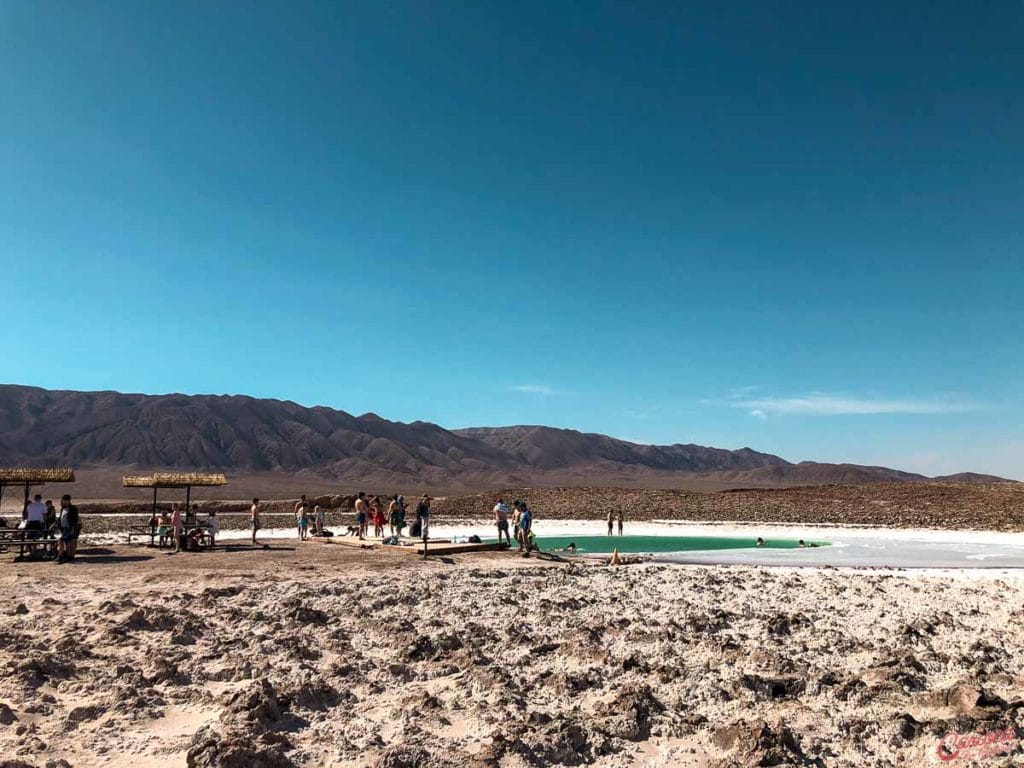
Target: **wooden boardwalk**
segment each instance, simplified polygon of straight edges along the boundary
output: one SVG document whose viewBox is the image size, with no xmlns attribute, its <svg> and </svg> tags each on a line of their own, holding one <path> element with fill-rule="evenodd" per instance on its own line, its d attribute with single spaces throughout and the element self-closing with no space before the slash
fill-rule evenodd
<svg viewBox="0 0 1024 768">
<path fill-rule="evenodd" d="M 323 543 L 338 544 L 354 548 L 381 550 L 418 555 L 423 555 L 423 539 L 402 539 L 403 545 L 384 545 L 378 540 L 368 539 L 361 540 L 355 537 L 347 536 L 336 536 L 311 539 Z M 495 543 L 455 543 L 446 540 L 428 541 L 427 555 L 447 555 L 480 552 L 499 551 L 508 549 L 507 545 Z"/>
</svg>

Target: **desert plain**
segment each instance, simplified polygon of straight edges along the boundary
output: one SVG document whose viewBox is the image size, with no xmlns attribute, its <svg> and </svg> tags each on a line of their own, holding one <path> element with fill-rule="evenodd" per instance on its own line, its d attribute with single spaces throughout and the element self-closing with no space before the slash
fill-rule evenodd
<svg viewBox="0 0 1024 768">
<path fill-rule="evenodd" d="M 492 552 L 429 558 L 327 542 L 269 538 L 266 549 L 235 540 L 217 551 L 176 553 L 119 543 L 108 531 L 83 540 L 81 557 L 73 564 L 18 561 L 0 552 L 0 764 L 9 768 L 90 768 L 94 766 L 274 768 L 317 766 L 384 768 L 580 766 L 829 766 L 1010 765 L 1019 759 L 1024 713 L 1024 581 L 1015 569 L 914 570 L 643 563 L 614 567 L 602 560 Z"/>
</svg>

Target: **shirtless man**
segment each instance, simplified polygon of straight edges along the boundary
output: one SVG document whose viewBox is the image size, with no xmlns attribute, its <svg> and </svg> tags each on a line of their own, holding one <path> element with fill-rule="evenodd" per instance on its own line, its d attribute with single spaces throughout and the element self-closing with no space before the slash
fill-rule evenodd
<svg viewBox="0 0 1024 768">
<path fill-rule="evenodd" d="M 365 537 L 367 525 L 368 508 L 364 492 L 360 491 L 355 502 L 356 523 L 358 528 L 358 536 L 361 540 Z"/>
<path fill-rule="evenodd" d="M 396 535 L 396 531 L 398 503 L 398 496 L 396 493 L 392 498 L 388 506 L 387 515 L 388 515 L 389 531 L 390 535 L 392 536 Z"/>
<path fill-rule="evenodd" d="M 614 517 L 614 513 L 610 510 L 607 515 L 607 535 L 613 535 Z"/>
<path fill-rule="evenodd" d="M 184 527 L 182 513 L 179 504 L 172 504 L 171 522 L 174 550 L 176 552 L 180 552 L 182 548 L 184 536 L 183 535 Z"/>
</svg>

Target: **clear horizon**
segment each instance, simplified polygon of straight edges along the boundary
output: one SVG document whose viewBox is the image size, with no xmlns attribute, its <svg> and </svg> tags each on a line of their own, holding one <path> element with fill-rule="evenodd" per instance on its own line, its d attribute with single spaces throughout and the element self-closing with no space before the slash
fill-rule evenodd
<svg viewBox="0 0 1024 768">
<path fill-rule="evenodd" d="M 196 2 L 51 5 L 15 1 L 0 8 L 0 81 L 8 113 L 0 136 L 0 262 L 4 267 L 2 381 L 56 389 L 245 394 L 457 428 L 531 423 L 606 434 L 637 443 L 750 447 L 788 459 L 889 466 L 929 475 L 971 471 L 1020 479 L 1024 452 L 1023 226 L 1024 5 L 998 2 L 979 10 L 951 3 L 828 7 L 697 4 L 682 8 L 532 3 L 514 6 L 397 3 L 373 7 L 306 2 L 283 9 L 214 7 Z"/>
</svg>

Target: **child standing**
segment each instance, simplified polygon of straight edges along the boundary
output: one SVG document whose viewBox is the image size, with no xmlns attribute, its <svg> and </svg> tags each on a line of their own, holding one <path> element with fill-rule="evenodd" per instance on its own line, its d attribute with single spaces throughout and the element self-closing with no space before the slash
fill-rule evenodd
<svg viewBox="0 0 1024 768">
<path fill-rule="evenodd" d="M 209 546 L 212 548 L 215 544 L 216 537 L 219 533 L 219 522 L 216 516 L 215 510 L 211 509 L 209 512 L 207 525 L 209 540 Z"/>
</svg>

